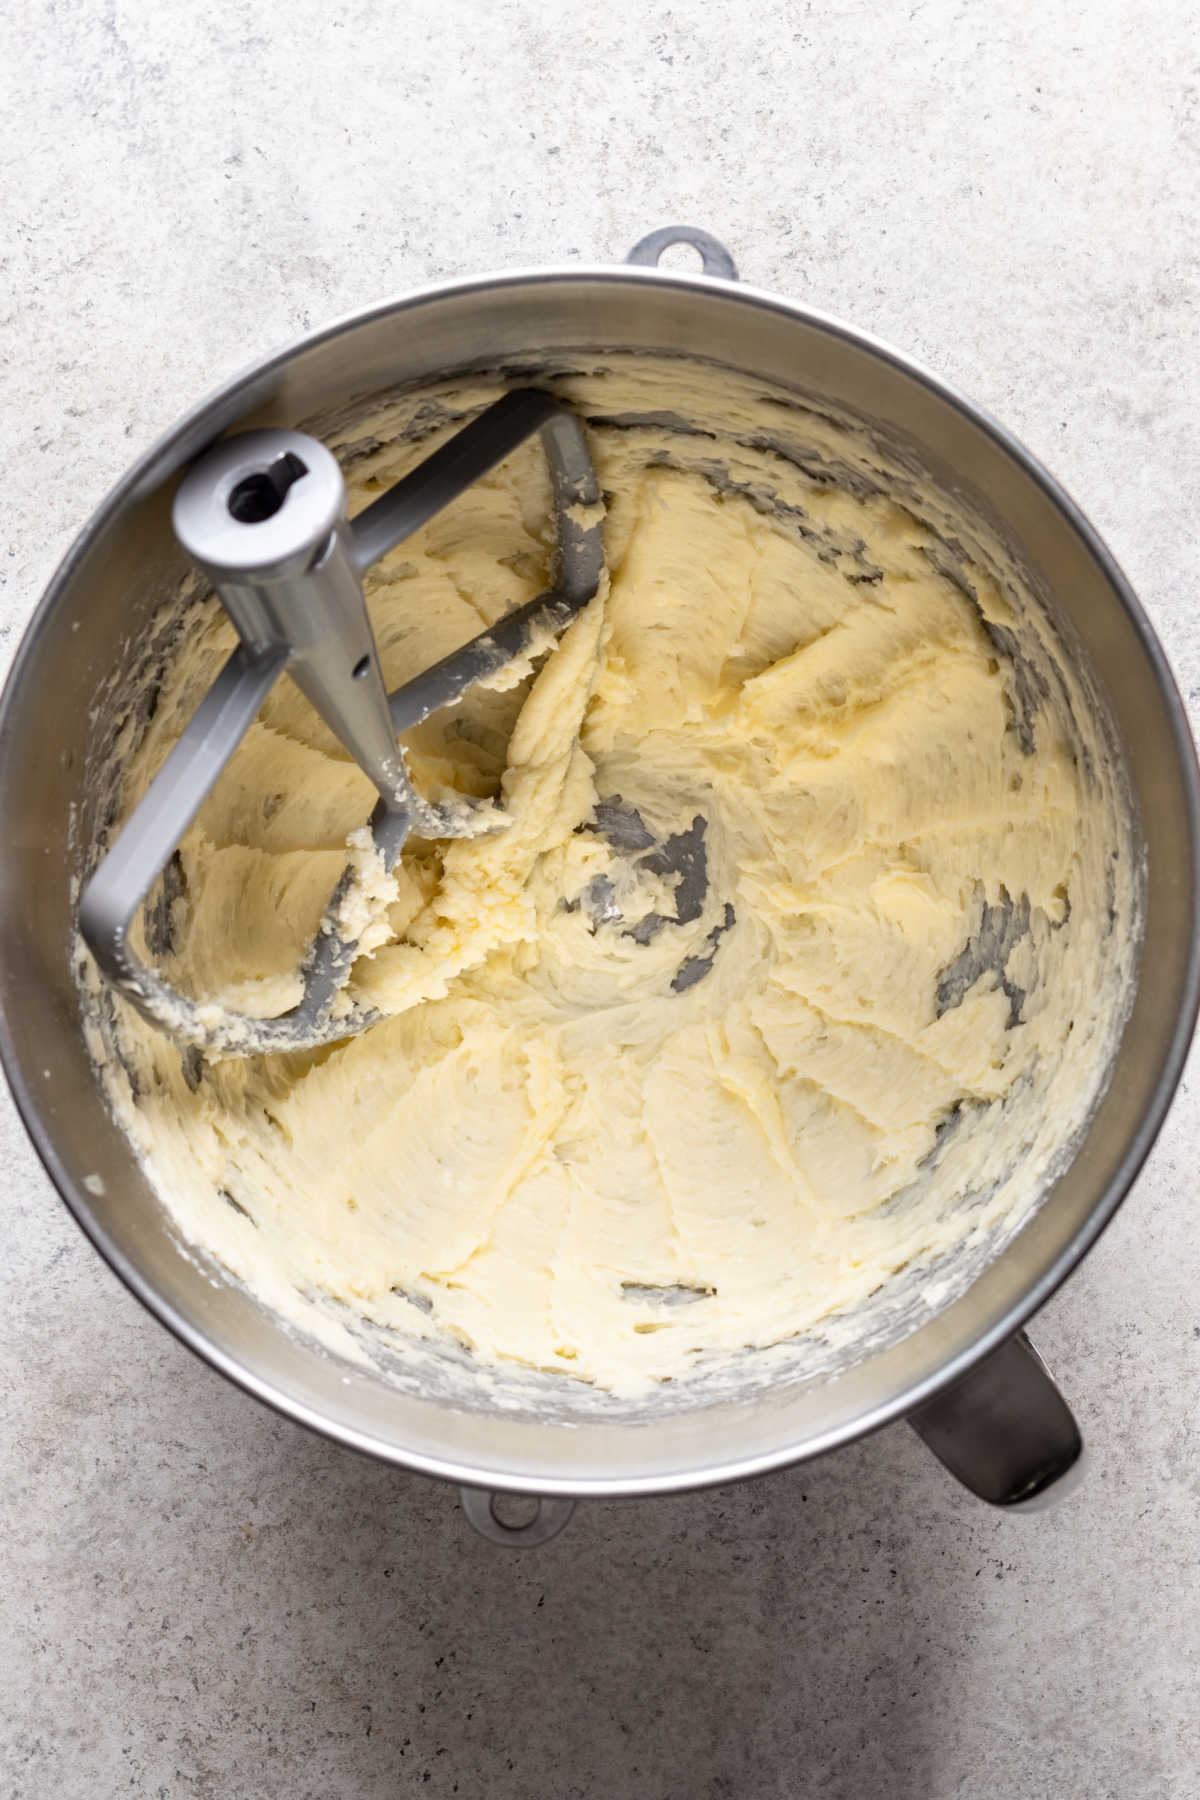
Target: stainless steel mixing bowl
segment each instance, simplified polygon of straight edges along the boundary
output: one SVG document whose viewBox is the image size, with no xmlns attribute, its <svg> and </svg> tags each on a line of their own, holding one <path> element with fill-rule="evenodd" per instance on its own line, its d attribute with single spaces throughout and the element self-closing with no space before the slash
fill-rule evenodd
<svg viewBox="0 0 1200 1800">
<path fill-rule="evenodd" d="M 1197 1008 L 1198 779 L 1192 740 L 1164 655 L 1133 593 L 1088 522 L 1047 473 L 1005 431 L 900 355 L 835 321 L 737 283 L 727 254 L 704 234 L 678 229 L 644 240 L 632 266 L 522 271 L 444 285 L 359 312 L 257 365 L 196 408 L 127 474 L 91 520 L 57 572 L 18 651 L 0 706 L 0 840 L 4 845 L 0 961 L 1 1051 L 19 1108 L 48 1171 L 85 1232 L 127 1284 L 182 1340 L 255 1396 L 348 1446 L 467 1486 L 468 1514 L 493 1537 L 534 1542 L 558 1528 L 576 1495 L 640 1495 L 732 1480 L 822 1453 L 906 1413 L 947 1465 L 989 1500 L 1026 1504 L 1079 1464 L 1079 1432 L 1019 1329 L 1090 1247 L 1130 1186 L 1161 1124 L 1181 1070 Z M 601 1406 L 567 1417 L 550 1402 L 541 1416 L 452 1401 L 348 1366 L 283 1327 L 237 1284 L 186 1251 L 107 1108 L 86 1049 L 72 967 L 75 846 L 90 815 L 90 767 L 113 670 L 129 662 L 153 608 L 185 573 L 170 527 L 170 502 L 179 468 L 225 428 L 305 422 L 364 398 L 452 371 L 496 367 L 533 380 L 541 363 L 615 349 L 682 353 L 715 360 L 873 420 L 990 509 L 1020 562 L 1075 628 L 1123 741 L 1146 850 L 1145 938 L 1136 991 L 1108 1090 L 1066 1171 L 1012 1240 L 957 1300 L 905 1336 L 828 1378 L 787 1378 L 637 1416 Z M 517 1490 L 545 1497 L 532 1524 L 512 1531 L 497 1521 L 488 1491 Z M 680 239 L 702 250 L 706 274 L 682 274 L 653 266 L 666 244 Z"/>
</svg>

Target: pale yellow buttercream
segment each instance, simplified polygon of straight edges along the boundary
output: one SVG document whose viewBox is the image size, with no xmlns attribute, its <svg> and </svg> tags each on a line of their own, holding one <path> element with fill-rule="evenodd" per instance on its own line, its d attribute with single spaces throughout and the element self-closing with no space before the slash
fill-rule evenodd
<svg viewBox="0 0 1200 1800">
<path fill-rule="evenodd" d="M 484 1361 L 536 1365 L 629 1393 L 854 1311 L 901 1267 L 1014 1223 L 1037 1196 L 1099 1089 L 1129 984 L 1136 893 L 1119 785 L 1091 695 L 987 532 L 866 432 L 688 364 L 624 363 L 557 383 L 585 415 L 606 504 L 606 587 L 550 653 L 424 724 L 405 741 L 419 786 L 499 797 L 505 828 L 442 846 L 412 843 L 388 878 L 361 834 L 372 791 L 293 686 L 282 681 L 186 838 L 163 971 L 192 991 L 267 1014 L 296 998 L 295 967 L 352 847 L 362 877 L 351 898 L 364 949 L 352 990 L 389 1016 L 361 1038 L 312 1055 L 196 1065 L 122 1006 L 99 1049 L 115 1101 L 185 1232 L 279 1308 L 312 1323 L 326 1295 L 396 1333 L 464 1341 Z M 547 584 L 552 540 L 545 472 L 532 444 L 436 518 L 374 572 L 368 595 L 389 686 L 415 673 Z M 418 459 L 495 389 L 452 387 L 409 401 L 325 433 L 349 463 L 356 506 Z M 139 794 L 233 641 L 215 601 L 198 603 L 130 769 L 125 803 Z M 663 846 L 702 845 L 703 898 L 692 905 Z M 710 426 L 711 437 L 682 433 L 664 411 Z"/>
</svg>

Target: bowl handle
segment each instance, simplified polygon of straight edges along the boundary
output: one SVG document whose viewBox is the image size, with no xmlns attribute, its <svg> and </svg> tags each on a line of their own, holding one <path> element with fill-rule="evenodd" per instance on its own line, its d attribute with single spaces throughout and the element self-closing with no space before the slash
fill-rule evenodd
<svg viewBox="0 0 1200 1800">
<path fill-rule="evenodd" d="M 1073 1415 L 1045 1365 L 1023 1331 L 1017 1334 L 908 1416 L 910 1424 L 942 1464 L 977 1497 L 1009 1511 L 1038 1511 L 1056 1502 L 1077 1487 L 1085 1464 L 1083 1439 Z"/>
</svg>

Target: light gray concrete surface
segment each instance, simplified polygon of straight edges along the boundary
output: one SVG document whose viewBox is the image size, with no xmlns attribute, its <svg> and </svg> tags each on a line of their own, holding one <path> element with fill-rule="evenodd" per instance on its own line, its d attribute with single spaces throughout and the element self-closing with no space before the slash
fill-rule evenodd
<svg viewBox="0 0 1200 1800">
<path fill-rule="evenodd" d="M 541 1553 L 504 1554 L 472 1537 L 449 1492 L 354 1458 L 263 1412 L 180 1349 L 118 1286 L 65 1216 L 9 1109 L 3 1115 L 3 1541 L 0 1557 L 0 1798 L 310 1800 L 427 1796 L 892 1800 L 1190 1800 L 1200 1794 L 1197 1158 L 1200 1116 L 1193 1075 L 1133 1196 L 1099 1249 L 1035 1326 L 1093 1446 L 1090 1480 L 1060 1512 L 1026 1520 L 995 1516 L 959 1493 L 902 1426 L 815 1466 L 726 1492 L 580 1510 L 567 1535 Z M 428 279 L 506 264 L 617 257 L 648 227 L 687 218 L 726 238 L 748 277 L 845 316 L 913 351 L 1002 416 L 1060 474 L 1109 539 L 1141 593 L 1190 698 L 1200 699 L 1196 579 L 1200 509 L 1200 59 L 1195 6 L 1161 0 L 748 3 L 429 0 L 170 7 L 144 0 L 36 0 L 3 9 L 0 92 L 3 221 L 0 628 L 11 647 L 68 540 L 119 472 L 195 397 L 250 358 L 341 310 Z"/>
</svg>

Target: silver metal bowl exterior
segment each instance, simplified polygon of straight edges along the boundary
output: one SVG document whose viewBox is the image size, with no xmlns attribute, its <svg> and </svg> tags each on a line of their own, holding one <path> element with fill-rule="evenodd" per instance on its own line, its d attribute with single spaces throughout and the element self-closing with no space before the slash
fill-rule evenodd
<svg viewBox="0 0 1200 1800">
<path fill-rule="evenodd" d="M 1153 1143 L 1179 1078 L 1197 1011 L 1200 785 L 1185 713 L 1160 646 L 1127 582 L 1091 526 L 1052 478 L 1000 427 L 900 354 L 837 322 L 741 284 L 645 268 L 568 268 L 488 276 L 422 291 L 347 317 L 238 376 L 181 421 L 114 489 L 65 558 L 33 617 L 0 701 L 0 1050 L 21 1114 L 48 1171 L 84 1231 L 134 1293 L 189 1346 L 259 1399 L 343 1444 L 424 1473 L 482 1487 L 561 1495 L 635 1495 L 738 1479 L 827 1451 L 914 1409 L 1012 1334 L 1069 1273 L 1114 1213 Z M 168 523 L 176 471 L 225 428 L 295 424 L 369 394 L 463 368 L 528 365 L 612 348 L 696 354 L 830 399 L 913 439 L 929 465 L 983 495 L 1021 557 L 1072 620 L 1110 699 L 1127 751 L 1147 851 L 1146 930 L 1138 987 L 1109 1088 L 1066 1174 L 1003 1252 L 963 1296 L 903 1341 L 827 1382 L 637 1423 L 554 1424 L 450 1410 L 358 1374 L 280 1327 L 235 1283 L 217 1281 L 186 1254 L 103 1099 L 85 1046 L 72 972 L 69 819 L 83 808 L 91 712 L 110 669 L 184 567 Z"/>
</svg>

